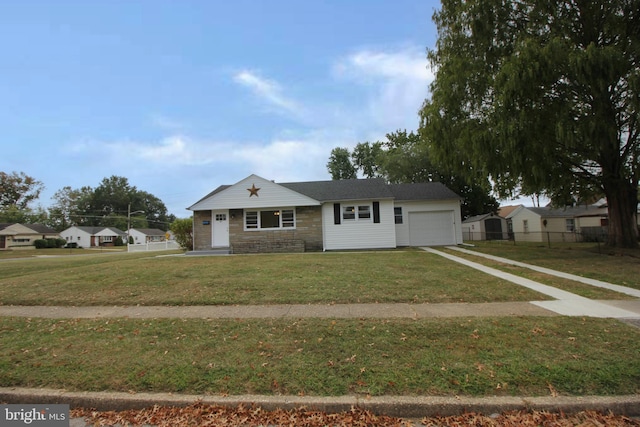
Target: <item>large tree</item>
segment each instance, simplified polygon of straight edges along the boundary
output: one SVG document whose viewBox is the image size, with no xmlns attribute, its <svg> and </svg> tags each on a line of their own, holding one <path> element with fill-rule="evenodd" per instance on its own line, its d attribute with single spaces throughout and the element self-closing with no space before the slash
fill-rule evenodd
<svg viewBox="0 0 640 427">
<path fill-rule="evenodd" d="M 37 199 L 44 188 L 43 183 L 30 176 L 23 172 L 13 172 L 9 174 L 4 172 L 0 171 L 0 210 L 15 208 L 19 210 L 26 209 L 31 202 Z"/>
<path fill-rule="evenodd" d="M 417 133 L 404 130 L 399 130 L 386 135 L 386 140 L 373 143 L 367 142 L 361 142 L 356 145 L 351 153 L 345 148 L 340 149 L 341 164 L 348 162 L 349 166 L 343 166 L 342 169 L 360 173 L 367 178 L 380 177 L 391 183 L 441 182 L 463 198 L 461 212 L 463 219 L 475 215 L 497 211 L 499 204 L 490 193 L 490 187 L 487 179 L 475 181 L 469 181 L 464 177 L 451 173 L 447 168 L 434 164 L 429 155 L 427 147 Z"/>
<path fill-rule="evenodd" d="M 84 225 L 91 224 L 91 218 L 88 218 L 86 212 L 90 209 L 91 199 L 93 195 L 93 188 L 85 186 L 79 189 L 74 189 L 69 186 L 66 186 L 56 192 L 52 198 L 54 202 L 49 208 L 49 225 L 57 230 L 61 231 L 73 225 Z"/>
<path fill-rule="evenodd" d="M 555 199 L 583 199 L 598 193 L 606 194 L 609 211 L 609 245 L 620 247 L 638 247 L 637 209 L 640 149 L 640 2 L 636 0 L 442 0 L 442 8 L 433 15 L 439 32 L 436 48 L 427 53 L 436 76 L 431 86 L 431 99 L 426 101 L 421 111 L 421 131 L 435 156 L 470 177 L 491 177 L 499 194 L 506 196 L 518 189 L 525 194 L 544 193 Z"/>
<path fill-rule="evenodd" d="M 333 180 L 348 179 L 355 179 L 357 176 L 357 172 L 350 159 L 350 153 L 348 148 L 336 147 L 331 152 L 329 161 L 327 164 L 327 169 L 331 175 Z"/>
<path fill-rule="evenodd" d="M 167 230 L 170 223 L 176 217 L 167 214 L 167 209 L 163 202 L 155 196 L 130 185 L 127 178 L 118 176 L 112 176 L 102 180 L 99 186 L 94 189 L 90 187 L 83 187 L 77 190 L 67 186 L 56 192 L 53 198 L 55 202 L 49 211 L 52 223 L 59 229 L 71 225 L 110 226 L 122 229 L 127 229 L 130 220 L 132 228 L 143 228 L 152 227 Z"/>
</svg>

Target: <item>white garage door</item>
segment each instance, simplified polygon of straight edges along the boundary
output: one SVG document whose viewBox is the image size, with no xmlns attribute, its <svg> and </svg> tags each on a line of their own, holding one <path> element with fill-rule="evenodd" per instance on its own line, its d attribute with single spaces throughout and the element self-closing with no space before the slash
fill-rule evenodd
<svg viewBox="0 0 640 427">
<path fill-rule="evenodd" d="M 455 244 L 454 223 L 453 219 L 454 215 L 453 211 L 439 211 L 435 212 L 413 212 L 409 213 L 409 222 L 410 246 L 429 246 L 450 245 Z"/>
</svg>

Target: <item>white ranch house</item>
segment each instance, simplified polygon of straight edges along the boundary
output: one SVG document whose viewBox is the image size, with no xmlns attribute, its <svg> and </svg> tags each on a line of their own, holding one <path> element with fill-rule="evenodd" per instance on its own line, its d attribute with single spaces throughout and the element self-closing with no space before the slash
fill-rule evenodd
<svg viewBox="0 0 640 427">
<path fill-rule="evenodd" d="M 168 239 L 166 238 L 167 232 L 159 229 L 141 228 L 130 228 L 129 231 L 129 235 L 132 239 L 134 244 L 143 244 L 150 243 L 163 242 Z"/>
<path fill-rule="evenodd" d="M 76 226 L 72 226 L 60 232 L 60 236 L 67 241 L 67 244 L 71 243 L 75 243 L 80 247 L 87 248 L 105 246 L 115 246 L 118 235 L 121 237 L 123 242 L 126 242 L 126 233 L 114 227 L 108 227 Z"/>
<path fill-rule="evenodd" d="M 406 246 L 428 246 L 462 244 L 460 197 L 441 183 L 402 184 L 390 185 L 379 179 L 348 180 L 276 183 L 253 174 L 235 184 L 220 186 L 187 209 L 194 212 L 194 251 L 221 249 L 234 253 L 269 252 L 290 252 L 390 248 Z"/>
</svg>

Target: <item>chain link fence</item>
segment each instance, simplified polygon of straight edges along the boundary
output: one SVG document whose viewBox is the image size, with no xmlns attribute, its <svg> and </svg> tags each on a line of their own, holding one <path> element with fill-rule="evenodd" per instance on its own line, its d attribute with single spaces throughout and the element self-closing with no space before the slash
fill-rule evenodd
<svg viewBox="0 0 640 427">
<path fill-rule="evenodd" d="M 580 230 L 563 232 L 540 231 L 534 232 L 482 232 L 467 230 L 463 230 L 463 241 L 509 241 L 515 244 L 518 242 L 539 242 L 548 244 L 561 242 L 567 243 L 597 242 L 602 243 L 607 240 L 607 227 L 582 227 Z"/>
</svg>

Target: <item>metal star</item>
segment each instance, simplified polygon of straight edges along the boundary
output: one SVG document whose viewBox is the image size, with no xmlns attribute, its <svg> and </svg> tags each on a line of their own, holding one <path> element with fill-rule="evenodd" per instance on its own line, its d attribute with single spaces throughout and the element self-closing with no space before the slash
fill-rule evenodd
<svg viewBox="0 0 640 427">
<path fill-rule="evenodd" d="M 261 189 L 256 187 L 255 188 L 255 184 L 252 184 L 252 188 L 247 189 L 250 193 L 249 197 L 254 196 L 259 197 L 258 192 Z"/>
</svg>

